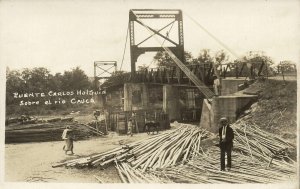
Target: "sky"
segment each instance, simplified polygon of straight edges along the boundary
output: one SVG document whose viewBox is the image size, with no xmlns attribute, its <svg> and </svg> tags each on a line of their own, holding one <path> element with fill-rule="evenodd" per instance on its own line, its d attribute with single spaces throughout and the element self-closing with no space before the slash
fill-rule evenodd
<svg viewBox="0 0 300 189">
<path fill-rule="evenodd" d="M 243 56 L 249 51 L 263 51 L 277 63 L 283 60 L 290 60 L 299 64 L 300 56 L 300 1 L 294 0 L 248 0 L 244 1 L 230 0 L 226 1 L 218 0 L 187 0 L 183 1 L 171 0 L 160 1 L 156 0 L 149 1 L 143 0 L 61 0 L 0 0 L 0 63 L 11 69 L 18 69 L 38 67 L 46 67 L 53 73 L 69 70 L 78 66 L 85 71 L 88 76 L 94 76 L 94 61 L 117 61 L 119 71 L 121 63 L 125 44 L 128 21 L 128 14 L 130 9 L 181 9 L 183 13 L 184 36 L 185 50 L 191 52 L 194 56 L 198 55 L 201 49 L 211 49 L 212 54 L 222 49 L 226 51 L 224 47 L 200 28 L 191 18 L 212 34 L 239 56 Z M 137 65 L 150 65 L 154 53 L 147 53 L 139 57 Z M 128 41 L 122 70 L 130 71 L 130 50 Z M 147 29 L 136 33 L 139 39 L 143 39 L 143 35 L 149 35 Z M 152 26 L 158 30 L 164 23 L 159 21 Z M 176 26 L 170 31 L 170 36 L 176 36 Z"/>
</svg>

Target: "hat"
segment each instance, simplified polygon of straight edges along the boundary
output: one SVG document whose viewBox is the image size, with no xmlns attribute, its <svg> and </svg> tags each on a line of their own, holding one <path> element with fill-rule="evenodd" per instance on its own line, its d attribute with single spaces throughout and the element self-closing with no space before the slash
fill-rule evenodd
<svg viewBox="0 0 300 189">
<path fill-rule="evenodd" d="M 226 117 L 222 117 L 220 120 L 220 122 L 228 122 L 228 119 Z"/>
</svg>

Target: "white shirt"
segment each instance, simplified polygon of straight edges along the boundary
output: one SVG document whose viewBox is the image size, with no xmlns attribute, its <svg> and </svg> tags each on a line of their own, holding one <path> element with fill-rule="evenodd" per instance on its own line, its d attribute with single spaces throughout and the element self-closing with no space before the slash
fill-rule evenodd
<svg viewBox="0 0 300 189">
<path fill-rule="evenodd" d="M 214 80 L 214 85 L 219 86 L 220 86 L 220 80 L 218 78 Z"/>
<path fill-rule="evenodd" d="M 100 114 L 99 119 L 101 121 L 106 119 L 106 116 L 104 114 Z"/>
<path fill-rule="evenodd" d="M 63 131 L 62 138 L 64 140 L 68 139 L 67 138 L 67 133 L 69 130 L 70 129 L 66 129 Z"/>
<path fill-rule="evenodd" d="M 225 126 L 223 126 L 222 133 L 222 137 L 221 135 L 222 139 L 225 139 L 226 137 L 227 125 Z"/>
</svg>

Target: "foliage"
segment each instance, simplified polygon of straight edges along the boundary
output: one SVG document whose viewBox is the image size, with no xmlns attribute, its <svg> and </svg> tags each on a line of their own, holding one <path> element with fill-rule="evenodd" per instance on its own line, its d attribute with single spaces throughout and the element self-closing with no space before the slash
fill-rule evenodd
<svg viewBox="0 0 300 189">
<path fill-rule="evenodd" d="M 108 78 L 101 86 L 102 88 L 106 88 L 111 86 L 115 86 L 123 84 L 129 79 L 130 75 L 130 73 L 129 72 L 121 71 L 116 71 L 112 73 L 111 77 Z"/>
<path fill-rule="evenodd" d="M 200 64 L 203 63 L 209 63 L 213 62 L 213 58 L 211 54 L 210 55 L 210 50 L 208 49 L 202 49 L 199 54 L 197 58 L 197 60 Z"/>
<path fill-rule="evenodd" d="M 211 54 L 209 49 L 202 49 L 199 54 L 196 58 L 194 58 L 191 52 L 185 51 L 184 55 L 185 57 L 185 64 L 189 65 L 190 64 L 195 64 L 214 63 L 218 66 L 220 64 L 222 64 L 228 61 L 229 57 L 223 50 L 217 52 L 214 56 L 212 55 Z M 157 52 L 155 56 L 154 55 L 154 60 L 156 63 L 158 67 L 170 67 L 175 65 L 172 59 L 167 52 Z M 145 68 L 143 67 L 139 68 L 141 69 Z"/>
<path fill-rule="evenodd" d="M 173 60 L 169 55 L 168 53 L 164 51 L 165 52 L 160 51 L 159 52 L 158 51 L 154 57 L 154 60 L 157 66 L 160 67 L 171 67 L 176 65 Z M 185 51 L 184 53 L 185 59 L 185 64 L 190 64 L 194 63 L 195 60 L 190 52 Z"/>
<path fill-rule="evenodd" d="M 216 52 L 214 57 L 215 61 L 215 64 L 218 65 L 218 66 L 227 62 L 229 58 L 229 56 L 225 51 L 221 50 L 217 52 Z"/>
<path fill-rule="evenodd" d="M 236 70 L 237 67 L 239 72 L 243 66 L 243 69 L 239 76 L 248 77 L 250 74 L 250 69 L 252 65 L 254 69 L 252 74 L 258 74 L 262 63 L 266 63 L 262 69 L 261 74 L 266 76 L 266 75 L 270 76 L 275 74 L 278 72 L 278 68 L 275 65 L 273 60 L 262 51 L 250 51 L 245 54 L 242 58 L 237 59 L 230 63 L 229 61 L 230 57 L 226 52 L 222 50 L 218 51 L 214 54 L 211 53 L 210 49 L 202 49 L 196 58 L 189 52 L 185 52 L 185 64 L 209 64 L 214 63 L 216 70 L 214 71 L 218 71 L 221 76 L 225 73 L 222 71 L 226 68 L 226 64 L 231 63 L 228 67 L 226 72 L 226 76 L 231 77 L 235 77 L 237 73 Z M 175 65 L 173 61 L 169 55 L 165 52 L 157 52 L 154 59 L 158 67 L 170 67 Z M 284 66 L 283 70 L 295 70 L 294 66 Z M 294 65 L 287 61 L 283 61 L 283 63 L 289 65 Z M 148 68 L 144 66 L 139 68 L 141 70 Z"/>
<path fill-rule="evenodd" d="M 280 72 L 292 72 L 296 73 L 296 63 L 288 60 L 283 60 L 285 61 L 281 61 L 279 65 L 277 67 L 277 71 Z"/>
<path fill-rule="evenodd" d="M 34 101 L 45 100 L 45 97 L 39 96 L 30 97 L 22 98 L 14 98 L 14 93 L 22 94 L 27 93 L 44 93 L 46 94 L 50 91 L 60 92 L 63 91 L 74 91 L 78 89 L 84 90 L 87 89 L 92 89 L 92 83 L 88 79 L 87 75 L 79 67 L 75 68 L 70 71 L 65 71 L 64 74 L 58 73 L 52 75 L 48 69 L 41 67 L 37 67 L 29 70 L 28 68 L 21 70 L 11 70 L 7 69 L 6 74 L 6 112 L 8 115 L 13 114 L 35 113 L 39 112 L 40 113 L 48 109 L 51 110 L 66 109 L 68 105 L 63 106 L 55 105 L 54 104 L 45 106 L 43 103 L 37 106 L 25 106 L 27 105 L 20 106 L 20 100 L 33 102 Z M 64 99 L 68 99 L 68 97 L 64 97 Z"/>
<path fill-rule="evenodd" d="M 248 51 L 241 59 L 237 60 L 237 64 L 242 64 L 243 62 L 247 62 L 249 66 L 250 63 L 254 68 L 254 72 L 257 73 L 258 73 L 259 70 L 262 63 L 265 63 L 265 66 L 263 67 L 262 74 L 265 75 L 272 75 L 274 72 L 272 65 L 274 65 L 274 61 L 268 56 L 267 57 L 263 51 Z"/>
<path fill-rule="evenodd" d="M 85 71 L 81 70 L 78 66 L 70 71 L 65 71 L 61 78 L 62 83 L 62 87 L 66 90 L 73 90 L 86 88 L 90 89 L 92 88 L 92 84 L 89 81 L 87 75 L 83 72 Z"/>
</svg>

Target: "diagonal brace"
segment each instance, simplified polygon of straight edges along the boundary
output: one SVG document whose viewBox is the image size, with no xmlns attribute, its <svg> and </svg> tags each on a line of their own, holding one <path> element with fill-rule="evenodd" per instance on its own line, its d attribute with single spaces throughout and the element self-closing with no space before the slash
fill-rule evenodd
<svg viewBox="0 0 300 189">
<path fill-rule="evenodd" d="M 165 37 L 165 36 L 161 34 L 157 31 L 146 25 L 141 22 L 142 21 L 136 20 L 136 22 L 137 22 L 148 29 L 161 37 L 175 45 L 178 46 L 178 44 L 167 37 Z"/>
<path fill-rule="evenodd" d="M 110 74 L 112 74 L 112 72 L 109 72 L 110 69 L 114 67 L 114 66 L 111 67 L 107 69 L 104 69 L 98 66 L 97 65 L 98 68 L 104 71 L 104 72 L 101 73 L 101 74 L 106 72 Z"/>
<path fill-rule="evenodd" d="M 177 20 L 175 20 L 173 21 L 162 28 L 156 31 L 158 31 L 159 32 L 166 28 L 175 22 Z M 155 33 L 153 34 L 142 41 L 138 44 L 136 45 L 138 46 L 146 41 L 155 35 Z"/>
</svg>

